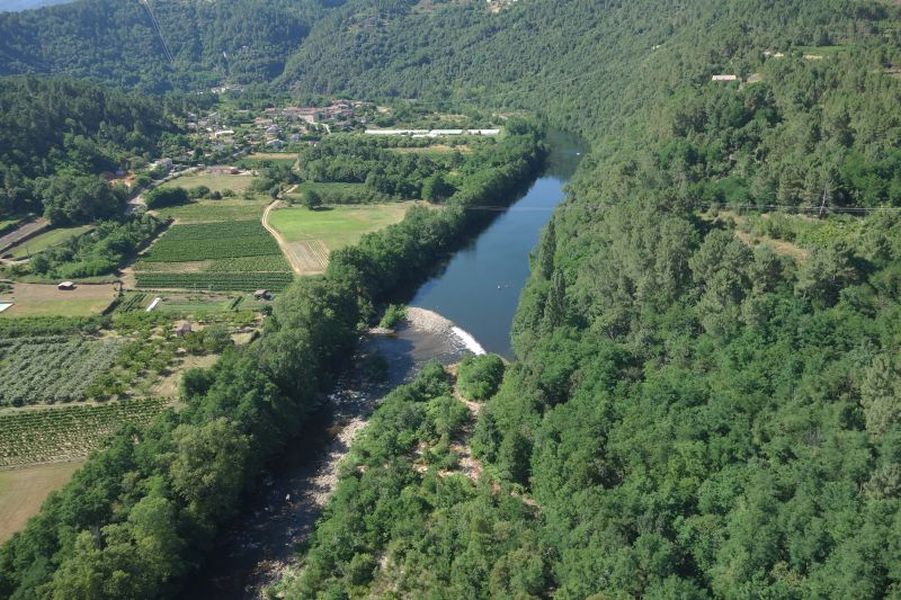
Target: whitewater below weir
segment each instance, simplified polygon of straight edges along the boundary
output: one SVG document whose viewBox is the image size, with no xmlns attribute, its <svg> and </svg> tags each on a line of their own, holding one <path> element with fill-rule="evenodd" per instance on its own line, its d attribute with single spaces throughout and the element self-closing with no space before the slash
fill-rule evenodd
<svg viewBox="0 0 901 600">
<path fill-rule="evenodd" d="M 264 589 L 279 579 L 297 560 L 297 547 L 305 542 L 337 485 L 339 466 L 375 408 L 394 387 L 412 380 L 425 363 L 434 360 L 450 366 L 469 354 L 484 354 L 485 350 L 473 336 L 436 312 L 416 307 L 408 307 L 406 320 L 393 332 L 373 330 L 363 337 L 352 368 L 342 376 L 316 420 L 305 428 L 312 433 L 294 443 L 284 461 L 264 476 L 258 490 L 249 501 L 241 516 L 221 535 L 207 564 L 182 593 L 182 598 L 252 599 L 261 597 Z M 387 378 L 380 382 L 369 380 L 366 366 L 375 355 L 382 355 L 387 366 Z"/>
</svg>

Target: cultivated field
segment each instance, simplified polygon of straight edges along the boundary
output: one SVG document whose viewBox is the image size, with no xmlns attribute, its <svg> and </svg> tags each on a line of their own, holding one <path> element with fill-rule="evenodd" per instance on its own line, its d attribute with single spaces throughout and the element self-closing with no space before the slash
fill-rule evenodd
<svg viewBox="0 0 901 600">
<path fill-rule="evenodd" d="M 67 483 L 77 469 L 81 466 L 81 462 L 62 463 L 37 465 L 4 471 L 0 471 L 0 543 L 4 542 L 14 533 L 22 529 L 29 518 L 36 514 L 49 494 Z"/>
<path fill-rule="evenodd" d="M 267 153 L 254 153 L 244 158 L 241 162 L 243 163 L 247 162 L 252 164 L 256 164 L 269 161 L 279 163 L 294 164 L 298 159 L 297 153 L 285 152 L 283 153 L 273 152 Z"/>
<path fill-rule="evenodd" d="M 40 407 L 9 410 L 0 414 L 0 467 L 43 463 L 67 461 L 85 456 L 111 434 L 126 424 L 147 424 L 164 409 L 168 400 L 160 398 L 139 398 L 122 401 L 111 401 L 101 404 L 80 404 L 57 407 Z"/>
<path fill-rule="evenodd" d="M 293 279 L 292 271 L 277 242 L 264 228 L 259 219 L 249 220 L 228 220 L 173 225 L 142 257 L 134 267 L 138 287 L 157 289 L 182 289 L 216 291 L 252 291 L 260 288 L 275 291 L 283 290 Z"/>
<path fill-rule="evenodd" d="M 126 293 L 124 300 L 117 308 L 117 312 L 125 313 L 145 311 L 157 296 L 162 300 L 156 305 L 153 312 L 182 317 L 190 317 L 194 319 L 205 319 L 215 315 L 240 311 L 259 311 L 265 303 L 253 298 L 249 293 L 167 292 L 135 291 Z"/>
<path fill-rule="evenodd" d="M 86 392 L 97 377 L 111 367 L 125 343 L 119 340 L 98 340 L 76 337 L 48 336 L 0 339 L 0 406 L 20 406 L 29 404 L 70 402 L 83 399 Z"/>
<path fill-rule="evenodd" d="M 200 186 L 204 186 L 213 191 L 223 192 L 229 190 L 239 194 L 248 188 L 253 178 L 250 174 L 228 174 L 207 172 L 203 172 L 180 176 L 165 183 L 160 187 L 165 188 L 175 188 L 179 187 L 188 189 Z"/>
<path fill-rule="evenodd" d="M 90 230 L 94 227 L 90 225 L 76 227 L 51 229 L 32 238 L 12 248 L 9 253 L 14 258 L 25 258 L 35 254 L 53 246 L 58 245 L 72 238 L 83 234 Z"/>
<path fill-rule="evenodd" d="M 220 200 L 203 200 L 179 206 L 168 207 L 155 210 L 154 212 L 165 218 L 172 218 L 178 224 L 205 223 L 223 221 L 235 221 L 259 219 L 268 202 L 262 198 L 248 200 L 241 198 L 228 198 Z"/>
<path fill-rule="evenodd" d="M 115 300 L 116 290 L 112 284 L 78 284 L 74 290 L 61 291 L 54 285 L 42 284 L 14 283 L 12 295 L 4 295 L 3 300 L 15 304 L 0 314 L 0 318 L 10 318 L 48 316 L 62 316 L 77 317 L 94 315 L 102 312 Z"/>
</svg>

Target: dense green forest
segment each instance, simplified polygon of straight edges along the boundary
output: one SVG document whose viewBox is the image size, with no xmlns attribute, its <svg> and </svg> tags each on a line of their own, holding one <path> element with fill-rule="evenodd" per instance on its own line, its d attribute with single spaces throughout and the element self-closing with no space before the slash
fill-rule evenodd
<svg viewBox="0 0 901 600">
<path fill-rule="evenodd" d="M 144 3 L 137 1 L 78 0 L 69 4 L 18 13 L 0 13 L 0 74 L 61 73 L 154 92 L 209 88 L 223 83 L 240 84 L 265 81 L 281 73 L 286 58 L 300 43 L 318 17 L 329 9 L 329 2 L 318 0 L 244 0 L 225 2 L 209 2 L 201 0 L 154 0 Z"/>
<path fill-rule="evenodd" d="M 226 72 L 217 44 L 172 48 L 181 70 L 170 70 L 144 20 L 146 52 L 108 48 L 117 61 L 50 50 L 40 70 L 23 59 L 48 43 L 35 32 L 63 8 L 21 16 L 36 23 L 0 43 L 2 60 L 19 70 L 66 71 L 152 89 L 198 84 L 201 67 L 248 81 L 280 74 L 275 89 L 304 95 L 338 93 L 371 99 L 421 98 L 452 109 L 529 110 L 585 137 L 591 147 L 536 252 L 513 331 L 516 355 L 496 393 L 497 363 L 460 373 L 459 385 L 482 405 L 471 431 L 443 373 L 431 367 L 415 385 L 400 390 L 377 412 L 300 564 L 298 577 L 283 584 L 289 597 L 412 597 L 883 598 L 901 594 L 899 286 L 901 198 L 901 8 L 891 3 L 859 0 L 636 2 L 522 0 L 494 14 L 482 2 L 350 1 L 323 11 L 296 50 Z M 126 431 L 87 464 L 29 527 L 0 550 L 0 594 L 6 598 L 170 596 L 238 504 L 261 464 L 297 430 L 353 344 L 357 323 L 371 319 L 373 306 L 422 271 L 466 229 L 469 204 L 501 194 L 533 172 L 541 152 L 532 131 L 513 122 L 496 164 L 475 162 L 443 211 L 412 210 L 404 222 L 333 255 L 326 277 L 299 281 L 277 304 L 264 336 L 250 351 L 230 353 L 210 373 L 193 372 L 185 384 L 186 410 L 168 414 L 147 431 Z M 477 479 L 439 473 L 457 468 L 449 441 L 461 435 L 483 468 Z M 345 166 L 327 144 L 309 155 L 331 177 Z M 390 172 L 394 182 L 430 168 L 413 160 Z M 377 166 L 373 149 L 368 167 L 345 180 L 366 181 Z M 69 11 L 106 6 L 99 0 L 80 0 Z M 177 3 L 153 3 L 174 16 Z M 742 81 L 712 82 L 724 73 Z"/>
<path fill-rule="evenodd" d="M 55 224 L 80 223 L 118 215 L 125 200 L 124 191 L 114 190 L 98 176 L 103 172 L 114 172 L 128 167 L 131 159 L 146 161 L 162 152 L 164 148 L 171 152 L 180 145 L 179 130 L 169 117 L 165 103 L 69 79 L 26 77 L 0 77 L 0 212 L 11 214 L 30 212 L 43 213 Z"/>
<path fill-rule="evenodd" d="M 49 499 L 39 515 L 0 549 L 0 596 L 7 598 L 144 598 L 173 596 L 183 580 L 211 549 L 218 528 L 240 509 L 243 494 L 255 486 L 262 464 L 298 436 L 340 368 L 346 364 L 360 328 L 375 317 L 374 306 L 423 276 L 438 258 L 463 240 L 482 214 L 465 208 L 509 195 L 540 168 L 544 153 L 539 129 L 527 121 L 514 121 L 498 144 L 467 156 L 468 176 L 442 211 L 413 207 L 402 222 L 364 237 L 360 244 L 332 253 L 326 276 L 301 278 L 276 300 L 261 339 L 245 349 L 227 352 L 211 370 L 189 370 L 183 382 L 184 407 L 166 412 L 145 431 L 126 427 L 86 462 L 68 485 Z M 86 325 L 75 321 L 73 329 Z"/>
<path fill-rule="evenodd" d="M 360 12 L 348 6 L 310 36 L 283 79 L 300 90 L 452 98 L 454 102 L 539 110 L 560 126 L 582 131 L 593 147 L 541 241 L 513 330 L 518 361 L 508 368 L 500 391 L 485 403 L 468 443 L 485 470 L 478 482 L 436 474 L 455 460 L 445 456 L 430 470 L 415 469 L 419 442 L 437 443 L 428 420 L 431 397 L 392 399 L 376 415 L 301 563 L 298 576 L 280 587 L 290 597 L 682 597 L 891 597 L 899 592 L 901 556 L 898 467 L 901 456 L 898 270 L 901 258 L 901 132 L 899 10 L 884 3 L 849 2 L 610 3 L 522 2 L 496 16 L 464 4 L 427 14 L 401 2 Z M 711 82 L 715 74 L 735 74 L 742 82 Z M 377 14 L 382 27 L 360 27 Z"/>
</svg>

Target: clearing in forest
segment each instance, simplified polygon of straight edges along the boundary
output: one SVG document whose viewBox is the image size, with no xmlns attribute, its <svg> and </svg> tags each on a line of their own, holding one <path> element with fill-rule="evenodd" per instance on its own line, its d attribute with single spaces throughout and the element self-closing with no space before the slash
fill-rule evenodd
<svg viewBox="0 0 901 600">
<path fill-rule="evenodd" d="M 284 239 L 291 251 L 302 265 L 304 273 L 317 273 L 324 270 L 328 252 L 356 243 L 362 236 L 401 221 L 412 203 L 391 203 L 387 204 L 347 205 L 323 207 L 317 210 L 311 210 L 301 207 L 282 208 L 271 212 L 269 216 L 269 223 Z"/>
</svg>

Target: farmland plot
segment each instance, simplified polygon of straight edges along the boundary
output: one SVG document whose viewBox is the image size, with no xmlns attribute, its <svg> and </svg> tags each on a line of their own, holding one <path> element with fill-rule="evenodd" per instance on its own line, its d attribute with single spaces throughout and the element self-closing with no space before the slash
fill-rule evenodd
<svg viewBox="0 0 901 600">
<path fill-rule="evenodd" d="M 67 462 L 63 463 L 35 465 L 0 471 L 0 542 L 3 542 L 24 527 L 29 518 L 35 515 L 51 492 L 63 486 L 80 466 L 82 462 Z"/>
<path fill-rule="evenodd" d="M 126 342 L 118 340 L 104 341 L 58 336 L 17 338 L 0 341 L 0 406 L 20 406 L 28 404 L 69 402 L 81 400 L 96 378 L 111 367 Z"/>
<path fill-rule="evenodd" d="M 388 204 L 340 205 L 312 211 L 301 207 L 282 208 L 271 212 L 268 223 L 286 240 L 286 250 L 294 255 L 295 262 L 302 266 L 301 272 L 307 274 L 321 273 L 325 270 L 330 252 L 358 242 L 362 236 L 401 221 L 413 203 L 392 203 Z"/>
<path fill-rule="evenodd" d="M 257 220 L 234 221 L 175 225 L 155 244 L 135 267 L 138 287 L 157 289 L 182 289 L 220 291 L 252 291 L 260 288 L 276 291 L 283 290 L 293 279 L 292 272 L 277 243 Z"/>
<path fill-rule="evenodd" d="M 226 258 L 234 258 L 254 256 L 281 255 L 278 245 L 257 220 L 203 223 L 172 226 L 149 251 L 143 258 L 143 261 L 156 262 L 176 262 Z"/>
<path fill-rule="evenodd" d="M 85 456 L 111 434 L 127 424 L 146 425 L 157 415 L 164 410 L 167 400 L 158 398 L 146 398 L 87 405 L 74 405 L 62 407 L 45 407 L 38 409 L 22 409 L 0 414 L 0 466 L 10 466 L 70 460 Z"/>
<path fill-rule="evenodd" d="M 199 223 L 205 223 L 221 221 L 239 221 L 259 219 L 267 203 L 267 198 L 258 198 L 253 200 L 239 199 L 201 200 L 182 205 L 160 208 L 154 211 L 162 217 L 174 219 L 178 224 Z"/>
</svg>

